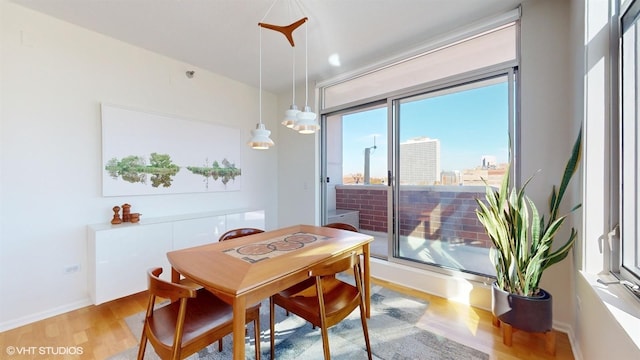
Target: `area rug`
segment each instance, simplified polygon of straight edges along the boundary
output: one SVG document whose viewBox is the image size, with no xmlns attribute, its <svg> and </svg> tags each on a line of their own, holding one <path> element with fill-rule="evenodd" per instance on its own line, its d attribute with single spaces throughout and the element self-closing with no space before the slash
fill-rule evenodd
<svg viewBox="0 0 640 360">
<path fill-rule="evenodd" d="M 410 297 L 380 286 L 373 286 L 371 298 L 371 317 L 368 321 L 370 340 L 374 359 L 391 359 L 395 360 L 414 359 L 449 359 L 453 360 L 466 359 L 488 359 L 490 355 L 422 329 L 418 325 L 418 320 L 424 315 L 428 305 L 426 301 Z M 313 329 L 311 325 L 302 319 L 292 314 L 287 317 L 282 309 L 276 306 L 276 358 L 283 360 L 302 360 L 323 359 L 322 339 L 319 328 Z M 329 329 L 329 342 L 332 359 L 368 359 L 359 314 L 356 309 L 347 319 Z M 203 360 L 232 359 L 232 336 L 226 336 L 223 341 L 223 352 L 218 352 L 216 343 L 187 358 L 191 360 Z M 269 328 L 269 307 L 268 300 L 261 304 L 261 359 L 270 359 Z M 139 313 L 126 319 L 127 324 L 135 337 L 140 338 L 144 313 Z M 254 350 L 253 327 L 249 325 L 246 340 L 246 351 L 247 359 L 255 359 Z M 137 346 L 111 357 L 110 360 L 124 360 L 135 359 L 137 355 Z M 153 360 L 158 359 L 150 344 L 148 344 L 144 359 Z"/>
</svg>

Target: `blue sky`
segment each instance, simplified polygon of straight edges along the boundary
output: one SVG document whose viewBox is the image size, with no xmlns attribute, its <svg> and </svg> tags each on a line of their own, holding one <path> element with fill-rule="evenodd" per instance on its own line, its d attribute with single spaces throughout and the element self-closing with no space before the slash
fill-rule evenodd
<svg viewBox="0 0 640 360">
<path fill-rule="evenodd" d="M 499 163 L 508 161 L 508 89 L 506 81 L 496 84 L 428 98 L 403 102 L 400 109 L 400 142 L 422 136 L 440 140 L 441 152 L 441 170 L 459 170 L 476 167 L 481 164 L 482 155 L 494 155 Z M 344 174 L 364 173 L 364 148 L 373 146 L 375 136 L 376 148 L 371 155 L 371 177 L 386 177 L 387 167 L 387 108 L 379 108 L 343 116 L 343 148 Z"/>
</svg>

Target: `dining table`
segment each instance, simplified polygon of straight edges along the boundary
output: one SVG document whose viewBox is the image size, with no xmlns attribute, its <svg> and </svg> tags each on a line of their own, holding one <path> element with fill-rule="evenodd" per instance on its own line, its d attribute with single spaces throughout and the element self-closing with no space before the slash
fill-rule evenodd
<svg viewBox="0 0 640 360">
<path fill-rule="evenodd" d="M 315 265 L 322 263 L 342 254 L 354 251 L 364 256 L 362 262 L 366 315 L 370 318 L 370 244 L 373 240 L 373 236 L 362 233 L 313 225 L 296 225 L 237 238 L 229 241 L 217 242 L 168 252 L 167 256 L 172 268 L 171 276 L 173 282 L 179 282 L 183 277 L 201 286 L 231 305 L 233 309 L 233 359 L 245 359 L 245 311 L 247 307 L 260 302 L 274 294 L 309 278 L 309 270 Z"/>
</svg>

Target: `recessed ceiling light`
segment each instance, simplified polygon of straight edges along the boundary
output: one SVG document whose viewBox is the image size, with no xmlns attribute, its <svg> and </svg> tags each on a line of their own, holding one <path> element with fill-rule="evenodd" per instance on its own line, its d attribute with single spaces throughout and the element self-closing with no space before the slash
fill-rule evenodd
<svg viewBox="0 0 640 360">
<path fill-rule="evenodd" d="M 335 53 L 331 55 L 330 55 L 328 59 L 329 64 L 335 67 L 337 67 L 341 66 L 339 54 Z"/>
</svg>

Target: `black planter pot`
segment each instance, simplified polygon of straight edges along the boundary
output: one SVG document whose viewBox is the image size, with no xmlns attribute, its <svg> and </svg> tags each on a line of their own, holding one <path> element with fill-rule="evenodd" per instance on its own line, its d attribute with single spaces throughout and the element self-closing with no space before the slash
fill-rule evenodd
<svg viewBox="0 0 640 360">
<path fill-rule="evenodd" d="M 552 330 L 552 295 L 540 288 L 539 296 L 529 297 L 508 293 L 498 288 L 494 282 L 492 288 L 492 312 L 499 320 L 515 328 L 529 332 L 546 332 Z"/>
</svg>

